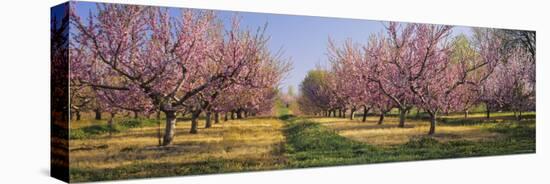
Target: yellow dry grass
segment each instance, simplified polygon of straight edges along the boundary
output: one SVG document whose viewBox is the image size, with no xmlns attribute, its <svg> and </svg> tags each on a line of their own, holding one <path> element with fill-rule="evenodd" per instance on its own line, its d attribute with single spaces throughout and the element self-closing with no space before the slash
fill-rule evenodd
<svg viewBox="0 0 550 184">
<path fill-rule="evenodd" d="M 311 118 L 311 120 L 318 122 L 336 131 L 341 135 L 345 137 L 373 145 L 382 146 L 388 146 L 407 143 L 412 138 L 426 136 L 429 129 L 429 122 L 426 121 L 406 119 L 405 128 L 398 128 L 398 117 L 387 117 L 382 125 L 377 125 L 378 117 L 368 117 L 366 122 L 362 122 L 359 120 L 353 120 L 338 118 Z M 481 125 L 441 125 L 441 124 L 436 127 L 436 134 L 432 137 L 442 142 L 461 140 L 468 140 L 472 141 L 489 140 L 498 138 L 500 134 L 484 130 Z"/>
<path fill-rule="evenodd" d="M 253 118 L 255 119 L 235 120 L 214 124 L 212 128 L 204 129 L 204 122 L 200 121 L 198 134 L 189 134 L 190 121 L 178 122 L 175 139 L 172 146 L 163 148 L 158 148 L 157 127 L 148 127 L 129 129 L 111 136 L 105 135 L 91 139 L 71 140 L 69 144 L 70 150 L 70 168 L 76 168 L 99 169 L 114 168 L 130 164 L 187 163 L 205 161 L 209 159 L 239 159 L 277 160 L 279 155 L 274 154 L 284 142 L 282 131 L 283 124 L 279 120 L 271 118 Z M 74 125 L 82 126 L 77 121 Z M 86 121 L 81 124 L 88 124 Z"/>
</svg>

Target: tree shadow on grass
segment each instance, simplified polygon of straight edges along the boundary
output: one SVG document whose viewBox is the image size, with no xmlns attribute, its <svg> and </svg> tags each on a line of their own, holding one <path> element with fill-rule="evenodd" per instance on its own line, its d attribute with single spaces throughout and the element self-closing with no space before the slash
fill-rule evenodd
<svg viewBox="0 0 550 184">
<path fill-rule="evenodd" d="M 225 173 L 268 170 L 279 169 L 283 167 L 285 159 L 259 158 L 252 159 L 250 158 L 234 159 L 210 158 L 206 160 L 184 163 L 139 163 L 112 168 L 101 169 L 71 168 L 70 175 L 74 182 L 110 180 L 130 179 L 134 179 L 154 177 L 182 176 L 189 175 Z"/>
<path fill-rule="evenodd" d="M 296 117 L 296 116 L 288 114 L 284 114 L 286 115 L 279 116 L 279 119 L 285 121 L 291 120 L 292 119 Z"/>
</svg>

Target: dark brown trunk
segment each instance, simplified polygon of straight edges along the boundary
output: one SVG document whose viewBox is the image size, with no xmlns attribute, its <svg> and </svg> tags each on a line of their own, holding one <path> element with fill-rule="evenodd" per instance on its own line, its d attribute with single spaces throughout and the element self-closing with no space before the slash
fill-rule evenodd
<svg viewBox="0 0 550 184">
<path fill-rule="evenodd" d="M 433 135 L 435 134 L 436 124 L 437 113 L 430 113 L 430 128 L 428 134 L 429 135 Z"/>
<path fill-rule="evenodd" d="M 346 109 L 343 109 L 343 113 L 341 114 L 343 114 L 342 118 L 346 118 Z"/>
<path fill-rule="evenodd" d="M 378 120 L 378 125 L 382 125 L 384 121 L 385 117 L 385 113 L 387 113 L 382 111 L 380 114 L 379 121 Z"/>
<path fill-rule="evenodd" d="M 162 137 L 161 130 L 162 128 L 161 125 L 162 127 L 161 122 L 160 111 L 157 111 L 157 115 L 156 117 L 158 126 L 157 133 L 158 142 L 159 146 L 162 146 Z"/>
<path fill-rule="evenodd" d="M 211 116 L 211 112 L 209 111 L 207 111 L 205 115 L 205 128 L 211 128 L 212 126 Z"/>
<path fill-rule="evenodd" d="M 366 107 L 364 107 L 363 118 L 362 117 L 362 122 L 366 122 L 367 116 L 369 109 Z"/>
<path fill-rule="evenodd" d="M 198 132 L 197 127 L 198 129 L 198 119 L 201 112 L 199 111 L 194 111 L 196 112 L 192 112 L 191 122 L 191 126 L 190 133 L 193 134 L 197 134 Z"/>
<path fill-rule="evenodd" d="M 468 118 L 469 112 L 470 111 L 466 110 L 464 112 L 464 118 Z"/>
<path fill-rule="evenodd" d="M 233 111 L 235 110 L 231 111 L 231 120 L 234 120 L 235 118 L 235 111 Z"/>
<path fill-rule="evenodd" d="M 399 124 L 398 126 L 402 128 L 405 127 L 406 110 L 404 109 L 399 109 Z"/>
<path fill-rule="evenodd" d="M 94 109 L 95 115 L 95 120 L 101 120 L 102 118 L 101 110 L 99 108 L 95 108 L 97 109 Z"/>
<path fill-rule="evenodd" d="M 176 112 L 174 111 L 164 111 L 166 118 L 165 135 L 164 133 L 163 144 L 161 145 L 165 146 L 170 145 L 172 142 L 175 134 L 176 126 Z"/>
<path fill-rule="evenodd" d="M 137 119 L 138 117 L 138 112 L 137 111 L 133 111 L 134 119 Z"/>
<path fill-rule="evenodd" d="M 487 119 L 491 118 L 491 108 L 489 107 L 489 103 L 485 103 L 485 107 L 486 111 L 485 110 L 486 114 L 486 117 Z"/>
<path fill-rule="evenodd" d="M 340 117 L 341 119 L 342 115 L 342 110 L 340 109 L 338 109 L 338 117 Z"/>
<path fill-rule="evenodd" d="M 79 121 L 81 120 L 81 116 L 80 111 L 76 111 L 75 115 L 76 113 L 76 120 Z"/>
<path fill-rule="evenodd" d="M 243 110 L 237 110 L 237 119 L 242 119 L 243 118 L 242 111 Z"/>
<path fill-rule="evenodd" d="M 224 112 L 224 121 L 228 121 L 228 113 L 226 112 Z"/>
</svg>

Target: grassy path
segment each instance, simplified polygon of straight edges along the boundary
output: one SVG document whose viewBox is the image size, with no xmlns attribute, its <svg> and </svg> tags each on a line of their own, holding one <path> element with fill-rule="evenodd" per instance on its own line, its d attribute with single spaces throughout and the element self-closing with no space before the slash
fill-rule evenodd
<svg viewBox="0 0 550 184">
<path fill-rule="evenodd" d="M 285 122 L 284 134 L 286 138 L 285 153 L 288 160 L 287 167 L 292 168 L 339 165 L 365 163 L 367 157 L 363 156 L 367 153 L 372 153 L 376 152 L 374 147 L 360 142 L 349 139 L 339 135 L 334 131 L 323 126 L 319 123 L 302 118 L 293 116 L 288 109 L 279 107 L 279 118 Z"/>
</svg>

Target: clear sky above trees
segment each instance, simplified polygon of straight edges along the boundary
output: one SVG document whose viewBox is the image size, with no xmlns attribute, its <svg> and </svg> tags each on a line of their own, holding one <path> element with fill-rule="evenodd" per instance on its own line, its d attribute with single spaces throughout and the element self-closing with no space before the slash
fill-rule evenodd
<svg viewBox="0 0 550 184">
<path fill-rule="evenodd" d="M 318 65 L 327 66 L 328 62 L 327 57 L 327 45 L 329 37 L 339 44 L 349 38 L 357 42 L 367 42 L 370 34 L 384 31 L 384 26 L 387 22 L 380 21 L 349 19 L 306 16 L 284 15 L 277 14 L 257 13 L 226 11 L 216 11 L 218 17 L 222 19 L 227 27 L 230 24 L 232 16 L 236 13 L 241 17 L 241 27 L 246 28 L 254 29 L 267 23 L 266 35 L 270 36 L 269 48 L 274 52 L 280 50 L 285 58 L 290 58 L 294 68 L 283 82 L 282 87 L 282 91 L 287 91 L 287 86 L 291 85 L 297 87 L 305 77 L 308 71 L 312 70 Z M 82 17 L 87 17 L 90 11 L 96 12 L 96 4 L 89 2 L 76 2 L 77 13 Z M 453 34 L 471 34 L 469 27 L 455 26 L 453 29 Z M 172 16 L 179 16 L 179 11 L 175 8 L 169 8 Z"/>
</svg>

